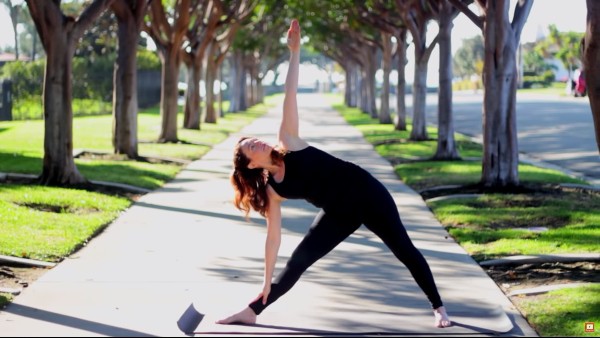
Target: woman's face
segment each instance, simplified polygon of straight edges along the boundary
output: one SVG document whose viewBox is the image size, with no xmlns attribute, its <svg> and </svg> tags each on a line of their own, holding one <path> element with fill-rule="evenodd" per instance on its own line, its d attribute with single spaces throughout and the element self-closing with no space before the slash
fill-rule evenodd
<svg viewBox="0 0 600 338">
<path fill-rule="evenodd" d="M 250 138 L 243 140 L 240 144 L 240 148 L 243 153 L 249 160 L 248 168 L 253 169 L 263 167 L 267 164 L 271 164 L 271 153 L 273 149 L 270 145 L 256 138 Z"/>
</svg>

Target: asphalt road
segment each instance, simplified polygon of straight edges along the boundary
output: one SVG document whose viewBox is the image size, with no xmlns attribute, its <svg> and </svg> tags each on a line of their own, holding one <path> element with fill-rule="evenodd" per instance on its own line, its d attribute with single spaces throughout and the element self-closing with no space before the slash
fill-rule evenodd
<svg viewBox="0 0 600 338">
<path fill-rule="evenodd" d="M 600 185 L 600 154 L 596 144 L 591 111 L 588 98 L 578 98 L 553 96 L 540 94 L 525 94 L 519 93 L 517 97 L 517 124 L 520 159 L 524 160 L 529 159 L 556 169 L 562 169 L 573 176 L 585 179 L 592 184 Z M 483 94 L 481 90 L 478 94 L 470 92 L 455 92 L 453 96 L 453 109 L 455 125 L 455 131 L 482 141 L 482 110 Z M 427 98 L 427 123 L 437 125 L 437 94 L 430 94 Z M 412 96 L 407 94 L 406 101 L 409 117 L 412 113 Z M 390 99 L 390 107 L 395 108 L 395 96 Z"/>
</svg>

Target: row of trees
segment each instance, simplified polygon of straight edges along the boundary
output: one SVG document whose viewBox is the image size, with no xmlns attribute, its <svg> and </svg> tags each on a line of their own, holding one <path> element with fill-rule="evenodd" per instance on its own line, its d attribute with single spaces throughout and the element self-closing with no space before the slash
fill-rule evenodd
<svg viewBox="0 0 600 338">
<path fill-rule="evenodd" d="M 206 121 L 215 122 L 217 118 L 213 108 L 212 84 L 225 55 L 230 53 L 233 61 L 232 74 L 232 109 L 245 110 L 246 83 L 251 83 L 250 98 L 260 98 L 262 76 L 285 56 L 285 46 L 279 41 L 290 17 L 298 17 L 312 47 L 339 63 L 346 73 L 346 104 L 357 107 L 386 123 L 391 123 L 388 103 L 390 64 L 396 55 L 398 74 L 398 92 L 403 94 L 406 85 L 404 69 L 406 64 L 407 34 L 411 35 L 414 46 L 415 77 L 413 81 L 413 114 L 411 140 L 428 140 L 425 117 L 427 65 L 434 46 L 440 45 L 440 74 L 438 110 L 439 131 L 437 159 L 459 159 L 453 136 L 451 31 L 453 19 L 461 13 L 467 16 L 482 33 L 484 44 L 483 80 L 485 88 L 483 114 L 484 150 L 482 184 L 491 187 L 518 185 L 518 147 L 516 135 L 516 88 L 517 74 L 516 53 L 523 27 L 533 4 L 533 0 L 520 0 L 516 4 L 510 21 L 510 0 L 476 0 L 478 15 L 469 6 L 473 0 L 333 0 L 325 2 L 314 0 L 292 0 L 284 2 L 272 0 L 190 0 L 159 1 L 137 0 L 89 0 L 78 16 L 68 16 L 61 10 L 61 0 L 25 0 L 47 55 L 44 89 L 44 108 L 46 124 L 44 166 L 41 181 L 46 184 L 71 184 L 85 181 L 76 168 L 72 157 L 71 62 L 77 43 L 84 33 L 103 12 L 112 11 L 116 17 L 118 45 L 114 71 L 113 102 L 115 152 L 137 158 L 136 122 L 137 106 L 135 88 L 135 52 L 141 31 L 145 31 L 154 41 L 162 62 L 161 127 L 159 142 L 177 142 L 177 77 L 180 65 L 187 67 L 189 76 L 185 110 L 185 128 L 199 128 L 199 94 L 197 88 L 201 74 L 207 76 Z M 375 102 L 375 72 L 377 68 L 375 53 L 382 50 L 384 75 L 383 103 L 378 113 Z M 406 129 L 406 109 L 403 95 L 398 95 L 395 129 Z M 439 25 L 439 33 L 432 39 L 427 39 L 427 24 L 433 20 Z M 585 48 L 588 58 L 593 57 L 593 39 L 586 38 Z M 595 90 L 593 74 L 589 79 L 591 92 Z M 598 96 L 590 93 L 590 100 Z"/>
<path fill-rule="evenodd" d="M 466 15 L 482 33 L 483 47 L 482 77 L 484 86 L 483 123 L 483 163 L 481 184 L 488 187 L 505 187 L 519 184 L 518 171 L 518 149 L 516 119 L 516 92 L 519 75 L 517 64 L 517 53 L 522 30 L 533 5 L 533 0 L 520 0 L 511 8 L 511 0 L 413 0 L 372 0 L 355 2 L 333 1 L 311 15 L 311 23 L 327 33 L 318 44 L 336 47 L 323 49 L 346 69 L 348 90 L 360 90 L 358 97 L 347 93 L 346 100 L 352 105 L 355 96 L 361 109 L 379 117 L 385 124 L 389 119 L 387 103 L 387 79 L 391 52 L 390 35 L 395 36 L 398 67 L 398 92 L 402 93 L 405 85 L 403 68 L 406 63 L 406 35 L 411 35 L 414 46 L 415 77 L 413 81 L 413 115 L 411 140 L 427 140 L 425 109 L 427 63 L 435 45 L 440 47 L 438 107 L 438 147 L 434 159 L 453 159 L 459 157 L 453 138 L 452 99 L 452 79 L 451 40 L 452 20 L 460 13 Z M 596 22 L 600 17 L 597 1 L 588 0 L 588 32 L 583 46 L 586 74 L 597 72 L 597 64 L 589 61 L 599 51 L 591 32 L 598 27 Z M 381 112 L 377 113 L 374 102 L 372 50 L 379 47 L 383 52 L 384 83 Z M 403 95 L 398 95 L 396 129 L 405 129 L 405 106 Z M 428 40 L 426 26 L 431 21 L 437 22 L 440 31 L 434 38 Z M 600 150 L 600 112 L 592 101 L 596 132 Z M 365 85 L 354 86 L 354 68 L 360 69 L 358 82 Z M 553 43 L 564 44 L 566 50 L 574 50 L 564 39 Z M 593 73 L 590 82 L 591 90 L 596 90 Z M 572 56 L 565 54 L 558 57 L 569 61 Z M 477 12 L 472 10 L 472 2 L 479 8 Z M 592 94 L 590 101 L 596 100 Z"/>
<path fill-rule="evenodd" d="M 389 42 L 391 36 L 395 36 L 398 65 L 398 92 L 403 94 L 405 86 L 405 75 L 407 34 L 411 35 L 414 48 L 415 76 L 413 80 L 413 114 L 411 140 L 428 140 L 425 116 L 427 65 L 431 54 L 436 45 L 440 47 L 438 106 L 438 147 L 434 159 L 455 159 L 459 157 L 454 138 L 452 111 L 452 77 L 451 35 L 453 19 L 461 12 L 473 21 L 474 26 L 482 30 L 484 49 L 483 81 L 485 86 L 483 124 L 484 144 L 482 184 L 491 187 L 518 185 L 518 149 L 516 133 L 516 87 L 517 76 L 516 53 L 522 30 L 533 4 L 533 0 L 521 0 L 516 3 L 511 22 L 509 14 L 510 0 L 475 1 L 479 8 L 479 14 L 474 13 L 469 6 L 473 1 L 461 0 L 397 0 L 343 1 L 339 0 L 321 4 L 318 11 L 309 12 L 308 18 L 315 31 L 311 30 L 311 38 L 317 38 L 315 46 L 325 46 L 322 51 L 342 65 L 346 72 L 346 101 L 352 106 L 354 97 L 362 110 L 380 118 L 382 123 L 389 123 L 389 111 L 386 105 L 388 92 L 387 80 L 384 80 L 381 111 L 376 113 L 374 80 L 375 66 L 374 51 L 378 48 L 383 50 L 383 61 L 384 79 L 389 76 L 392 46 Z M 406 129 L 406 107 L 403 95 L 398 95 L 396 129 Z M 439 27 L 438 34 L 432 39 L 427 38 L 427 25 L 432 20 L 437 22 Z M 361 95 L 352 95 L 352 91 L 358 91 Z"/>
</svg>

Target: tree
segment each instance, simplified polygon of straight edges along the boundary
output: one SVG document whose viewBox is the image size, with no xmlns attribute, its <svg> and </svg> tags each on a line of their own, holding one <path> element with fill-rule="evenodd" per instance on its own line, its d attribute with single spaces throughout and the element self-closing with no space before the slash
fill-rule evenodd
<svg viewBox="0 0 600 338">
<path fill-rule="evenodd" d="M 521 33 L 531 9 L 534 0 L 521 0 L 516 3 L 512 23 L 509 19 L 510 0 L 476 0 L 483 16 L 478 16 L 459 0 L 449 0 L 475 24 L 483 30 L 483 35 L 485 52 L 483 78 L 484 88 L 483 125 L 483 152 L 481 184 L 485 187 L 494 188 L 501 188 L 518 185 L 518 148 L 516 118 L 516 93 L 518 76 L 516 60 L 516 54 L 520 39 Z"/>
<path fill-rule="evenodd" d="M 182 59 L 182 49 L 190 23 L 190 18 L 197 8 L 199 0 L 176 0 L 169 12 L 162 1 L 157 0 L 150 3 L 149 18 L 143 27 L 153 40 L 157 48 L 162 64 L 161 95 L 160 109 L 161 121 L 161 128 L 158 143 L 178 142 L 177 132 L 178 96 L 178 82 L 179 70 Z"/>
<path fill-rule="evenodd" d="M 389 77 L 391 72 L 393 54 L 392 35 L 397 38 L 396 47 L 397 51 L 402 49 L 405 44 L 405 39 L 398 38 L 402 31 L 406 32 L 406 26 L 399 17 L 399 12 L 394 6 L 394 4 L 387 1 L 373 1 L 367 2 L 359 1 L 355 1 L 359 12 L 358 17 L 360 21 L 373 26 L 381 31 L 382 61 L 381 66 L 383 73 L 383 81 L 381 93 L 381 104 L 379 116 L 380 123 L 385 124 L 392 123 L 389 107 L 390 84 Z M 405 100 L 404 95 L 405 91 L 404 64 L 398 64 L 398 72 L 403 75 L 398 77 L 398 89 L 403 88 L 397 92 L 397 98 L 396 130 L 406 130 L 405 115 Z M 403 55 L 399 55 L 399 59 L 405 58 L 406 49 L 404 47 Z"/>
<path fill-rule="evenodd" d="M 538 43 L 535 49 L 536 51 L 546 58 L 556 58 L 560 60 L 567 71 L 568 69 L 568 76 L 571 80 L 573 71 L 578 68 L 581 64 L 580 42 L 584 35 L 583 33 L 573 32 L 560 32 L 556 26 L 557 25 L 548 25 L 549 34 L 545 39 Z"/>
<path fill-rule="evenodd" d="M 551 70 L 556 67 L 554 65 L 547 63 L 542 54 L 540 54 L 535 48 L 530 50 L 524 50 L 523 59 L 523 70 L 526 72 L 530 72 L 538 74 L 541 74 L 546 71 Z"/>
<path fill-rule="evenodd" d="M 455 74 L 463 78 L 467 78 L 474 74 L 480 74 L 480 69 L 476 66 L 483 63 L 484 55 L 484 45 L 482 35 L 477 35 L 471 38 L 464 39 L 461 47 L 457 50 L 453 59 L 453 69 Z"/>
<path fill-rule="evenodd" d="M 349 106 L 357 106 L 363 111 L 373 117 L 378 117 L 377 110 L 375 92 L 376 53 L 381 44 L 380 31 L 369 25 L 366 25 L 358 20 L 358 11 L 354 0 L 314 1 L 300 1 L 295 9 L 297 15 L 301 15 L 303 30 L 310 39 L 311 45 L 326 56 L 338 62 L 346 72 L 346 101 Z"/>
<path fill-rule="evenodd" d="M 582 51 L 584 68 L 589 98 L 594 124 L 597 145 L 600 153 L 600 67 L 597 65 L 600 65 L 600 3 L 595 0 L 587 0 L 587 20 L 586 31 Z"/>
<path fill-rule="evenodd" d="M 427 140 L 429 139 L 426 127 L 426 117 L 425 113 L 426 105 L 427 84 L 426 82 L 427 78 L 428 62 L 432 52 L 439 39 L 439 33 L 427 46 L 427 24 L 432 18 L 432 12 L 429 6 L 418 0 L 406 1 L 396 0 L 397 7 L 402 15 L 405 22 L 411 34 L 414 48 L 415 66 L 415 71 L 413 83 L 413 118 L 410 139 L 416 141 Z"/>
<path fill-rule="evenodd" d="M 406 66 L 408 62 L 406 53 L 408 45 L 407 40 L 408 27 L 403 20 L 402 13 L 389 1 L 378 0 L 368 3 L 357 1 L 358 8 L 363 11 L 360 16 L 361 20 L 368 20 L 368 22 L 384 32 L 383 37 L 388 33 L 395 37 L 395 56 L 397 63 L 396 113 L 394 124 L 395 130 L 407 130 L 406 117 L 406 101 L 405 97 L 406 89 Z M 388 60 L 385 57 L 387 53 L 385 43 L 383 46 L 383 55 L 384 81 L 390 77 L 385 75 Z M 386 100 L 387 95 L 384 82 L 382 97 L 382 101 Z M 386 107 L 382 106 L 382 114 L 385 114 Z M 367 8 L 364 4 L 369 4 L 372 6 Z"/>
<path fill-rule="evenodd" d="M 392 123 L 389 106 L 390 83 L 389 79 L 392 67 L 392 37 L 390 33 L 382 32 L 381 36 L 382 40 L 382 60 L 381 67 L 383 71 L 383 79 L 381 99 L 381 105 L 379 113 L 379 117 L 380 123 L 385 124 Z"/>
<path fill-rule="evenodd" d="M 215 31 L 220 23 L 220 17 L 217 12 L 217 1 L 204 1 L 199 9 L 196 13 L 186 33 L 187 37 L 187 42 L 182 52 L 183 61 L 187 69 L 187 87 L 185 95 L 184 117 L 183 128 L 200 130 L 200 109 L 201 105 L 200 87 L 200 83 L 202 75 L 205 52 L 211 41 Z"/>
<path fill-rule="evenodd" d="M 236 73 L 242 70 L 250 77 L 248 92 L 250 105 L 263 101 L 263 94 L 262 82 L 267 73 L 286 59 L 288 48 L 281 40 L 282 35 L 287 29 L 291 15 L 286 12 L 286 6 L 284 2 L 271 0 L 267 1 L 263 0 L 255 6 L 252 15 L 242 25 L 235 35 L 232 48 L 234 53 L 242 53 L 240 66 L 232 67 L 232 72 L 236 79 L 242 76 Z M 301 64 L 305 53 L 305 49 L 302 49 L 300 57 Z M 247 91 L 234 87 L 237 94 Z"/>
<path fill-rule="evenodd" d="M 217 16 L 225 18 L 221 20 L 223 24 L 218 32 L 212 36 L 209 53 L 207 55 L 207 68 L 205 81 L 206 91 L 206 110 L 205 123 L 216 123 L 218 118 L 214 105 L 215 98 L 214 93 L 214 84 L 217 78 L 217 72 L 225 58 L 226 54 L 231 46 L 236 33 L 243 21 L 251 15 L 256 4 L 256 0 L 232 0 L 219 3 L 217 7 Z"/>
<path fill-rule="evenodd" d="M 42 184 L 53 185 L 80 184 L 87 181 L 78 171 L 73 159 L 73 123 L 72 100 L 72 82 L 71 75 L 73 58 L 77 42 L 84 32 L 106 9 L 110 4 L 112 0 L 94 0 L 84 9 L 78 17 L 66 16 L 60 9 L 60 0 L 26 0 L 32 18 L 35 23 L 47 56 L 44 80 L 43 99 L 45 128 L 43 170 L 39 180 Z"/>
<path fill-rule="evenodd" d="M 451 160 L 460 159 L 454 137 L 454 133 L 452 97 L 452 80 L 453 76 L 452 67 L 451 38 L 453 22 L 459 12 L 446 0 L 434 0 L 431 4 L 431 8 L 438 23 L 439 29 L 439 37 L 438 44 L 440 49 L 439 56 L 439 76 L 438 99 L 438 130 L 437 147 L 436 152 L 433 158 L 437 160 Z"/>
<path fill-rule="evenodd" d="M 137 93 L 137 54 L 138 42 L 148 5 L 148 0 L 115 0 L 110 7 L 117 19 L 117 25 L 118 46 L 113 75 L 113 128 L 112 143 L 115 154 L 126 154 L 130 159 L 138 158 L 137 125 L 137 112 L 138 108 Z"/>
</svg>

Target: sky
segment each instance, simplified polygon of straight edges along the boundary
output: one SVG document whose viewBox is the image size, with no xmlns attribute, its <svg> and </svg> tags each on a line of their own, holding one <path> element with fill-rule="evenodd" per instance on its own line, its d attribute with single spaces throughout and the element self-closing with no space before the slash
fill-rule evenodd
<svg viewBox="0 0 600 338">
<path fill-rule="evenodd" d="M 521 36 L 521 42 L 535 41 L 538 36 L 546 34 L 548 25 L 555 24 L 559 31 L 567 31 L 584 32 L 586 21 L 586 0 L 535 0 Z M 482 33 L 464 14 L 459 14 L 454 21 L 452 45 L 453 53 L 461 46 L 463 39 L 469 38 Z M 14 36 L 9 16 L 5 6 L 0 5 L 0 48 L 14 45 Z M 428 74 L 428 84 L 436 84 L 438 71 L 437 62 L 439 55 L 436 48 L 431 56 Z M 413 52 L 409 49 L 407 52 L 409 57 L 409 63 L 406 76 L 409 83 L 412 78 L 412 70 L 410 58 Z M 437 30 L 437 25 L 433 22 L 428 33 L 428 38 L 432 38 Z M 322 73 L 309 76 L 307 71 L 306 77 L 314 79 L 322 76 Z M 516 0 L 511 0 L 511 16 L 513 11 Z M 477 6 L 471 5 L 472 10 L 477 13 Z"/>
<path fill-rule="evenodd" d="M 541 33 L 547 33 L 547 27 L 551 24 L 555 24 L 559 31 L 566 31 L 585 32 L 587 10 L 586 7 L 586 0 L 534 0 L 532 8 L 522 32 L 521 38 L 521 42 L 528 42 L 535 41 L 536 37 Z M 465 15 L 461 14 L 454 20 L 453 39 L 453 44 L 459 45 L 461 39 L 472 37 L 479 33 L 478 28 Z M 515 0 L 511 0 L 511 18 L 514 7 Z M 472 4 L 471 8 L 477 10 L 476 6 Z"/>
<path fill-rule="evenodd" d="M 522 37 L 522 42 L 534 41 L 538 33 L 546 31 L 549 24 L 556 24 L 560 31 L 572 31 L 585 32 L 586 8 L 586 0 L 535 0 L 530 14 L 523 30 Z M 459 47 L 461 39 L 472 37 L 479 33 L 477 28 L 465 15 L 461 14 L 454 20 L 453 39 L 454 50 Z M 14 39 L 10 19 L 5 6 L 0 6 L 0 43 L 0 47 L 12 46 Z M 471 8 L 477 8 L 473 4 Z M 511 5 L 511 14 L 513 6 L 515 5 Z"/>
</svg>

